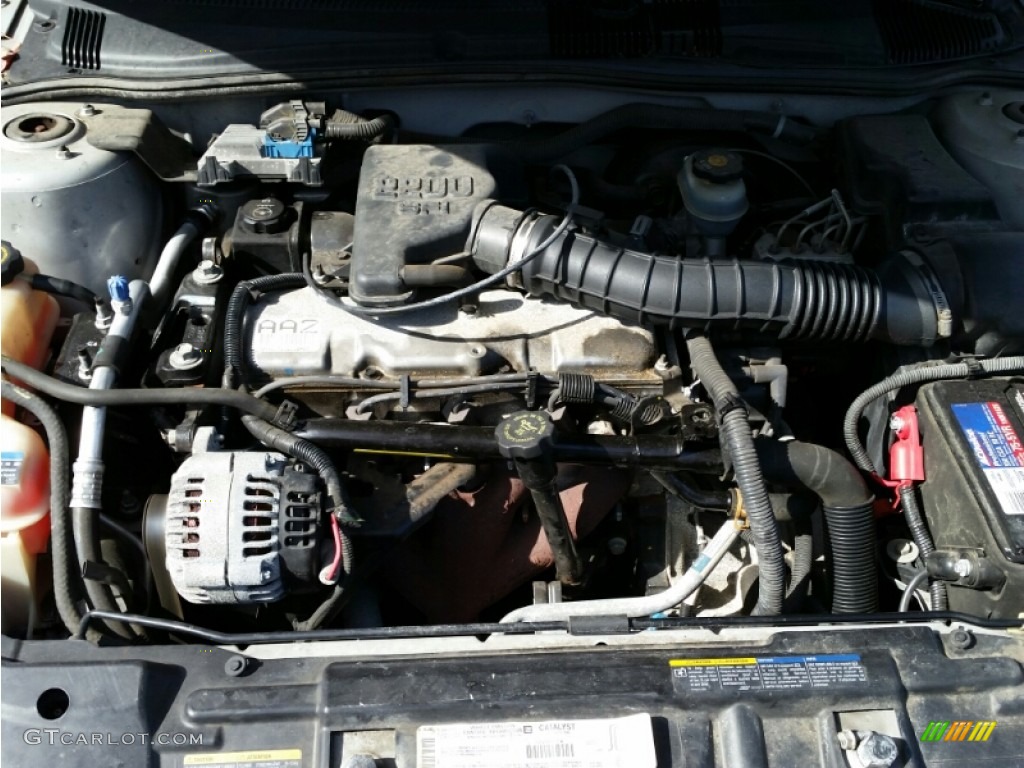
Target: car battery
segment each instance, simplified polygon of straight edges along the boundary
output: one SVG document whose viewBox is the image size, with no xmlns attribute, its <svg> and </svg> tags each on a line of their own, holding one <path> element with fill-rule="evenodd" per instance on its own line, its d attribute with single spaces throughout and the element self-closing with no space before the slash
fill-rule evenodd
<svg viewBox="0 0 1024 768">
<path fill-rule="evenodd" d="M 1024 378 L 944 381 L 921 386 L 916 400 L 924 454 L 925 479 L 920 486 L 923 512 L 940 560 L 944 559 L 949 576 L 957 579 L 948 586 L 950 610 L 997 618 L 1015 618 L 1024 611 Z"/>
</svg>

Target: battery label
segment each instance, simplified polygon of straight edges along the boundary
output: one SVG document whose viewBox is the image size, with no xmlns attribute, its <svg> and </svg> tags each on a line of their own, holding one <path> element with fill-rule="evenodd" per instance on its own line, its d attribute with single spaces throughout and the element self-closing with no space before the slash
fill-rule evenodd
<svg viewBox="0 0 1024 768">
<path fill-rule="evenodd" d="M 700 692 L 768 690 L 795 690 L 832 687 L 842 685 L 862 685 L 867 683 L 867 672 L 858 654 L 831 654 L 810 656 L 752 657 L 698 659 L 672 659 L 669 663 L 676 688 L 687 693 Z"/>
<path fill-rule="evenodd" d="M 643 713 L 619 718 L 530 722 L 498 722 L 434 725 L 420 727 L 417 732 L 417 768 L 655 768 L 657 762 L 650 714 Z"/>
<path fill-rule="evenodd" d="M 999 402 L 952 404 L 952 410 L 989 485 L 1005 513 L 1013 515 L 1024 515 L 1024 444 L 1004 408 Z"/>
<path fill-rule="evenodd" d="M 2 452 L 0 455 L 0 485 L 10 486 L 14 486 L 19 484 L 25 456 L 23 452 Z"/>
</svg>

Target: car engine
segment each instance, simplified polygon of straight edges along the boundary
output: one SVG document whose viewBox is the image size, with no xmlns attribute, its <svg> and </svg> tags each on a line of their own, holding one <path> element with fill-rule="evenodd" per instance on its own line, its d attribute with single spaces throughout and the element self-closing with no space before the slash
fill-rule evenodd
<svg viewBox="0 0 1024 768">
<path fill-rule="evenodd" d="M 796 112 L 627 102 L 579 119 L 525 125 L 485 118 L 454 135 L 436 135 L 400 108 L 352 109 L 342 97 L 238 102 L 222 117 L 212 102 L 177 109 L 70 102 L 6 103 L 2 109 L 4 285 L 4 633 L 25 638 L 80 632 L 133 642 L 160 632 L 162 619 L 226 631 L 279 631 L 491 622 L 522 626 L 546 621 L 693 618 L 928 611 L 1010 619 L 1024 610 L 1024 92 L 962 92 L 907 109 L 815 118 Z"/>
</svg>

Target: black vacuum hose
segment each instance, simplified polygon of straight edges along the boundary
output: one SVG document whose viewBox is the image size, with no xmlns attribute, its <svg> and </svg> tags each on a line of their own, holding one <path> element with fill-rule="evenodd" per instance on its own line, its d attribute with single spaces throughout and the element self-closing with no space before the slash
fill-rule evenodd
<svg viewBox="0 0 1024 768">
<path fill-rule="evenodd" d="M 260 277 L 238 283 L 232 291 L 225 311 L 224 328 L 224 355 L 225 363 L 224 386 L 229 390 L 245 384 L 245 361 L 242 337 L 245 311 L 251 300 L 266 292 L 301 288 L 306 285 L 304 275 L 297 273 L 288 273 Z"/>
<path fill-rule="evenodd" d="M 821 498 L 832 551 L 833 613 L 871 613 L 877 610 L 877 578 L 875 558 L 875 531 L 873 511 L 873 497 L 861 475 L 853 465 L 839 454 L 822 446 L 796 441 L 778 441 L 760 438 L 755 444 L 764 474 L 774 482 L 805 488 Z"/>
<path fill-rule="evenodd" d="M 902 256 L 891 259 L 878 272 L 853 265 L 797 260 L 784 261 L 681 258 L 651 254 L 620 247 L 571 229 L 554 239 L 537 257 L 525 260 L 558 227 L 560 216 L 529 216 L 487 200 L 478 206 L 466 249 L 482 271 L 494 274 L 514 263 L 524 262 L 514 280 L 531 295 L 550 296 L 634 323 L 648 323 L 706 330 L 716 327 L 728 330 L 744 329 L 788 339 L 855 341 L 878 339 L 904 345 L 929 346 L 938 338 L 938 311 L 934 280 Z"/>
<path fill-rule="evenodd" d="M 267 402 L 242 392 L 216 388 L 120 389 L 90 389 L 61 381 L 5 356 L 0 365 L 4 372 L 52 398 L 76 404 L 98 407 L 112 406 L 185 405 L 195 406 L 214 405 L 231 407 L 269 421 L 278 419 L 278 409 Z"/>
<path fill-rule="evenodd" d="M 645 130 L 686 131 L 747 133 L 752 131 L 795 143 L 807 143 L 817 137 L 816 129 L 789 119 L 784 115 L 762 112 L 684 107 L 642 103 L 633 103 L 617 107 L 551 137 L 534 138 L 505 142 L 506 146 L 526 161 L 539 164 L 559 159 L 573 151 L 627 128 L 636 128 Z"/>
<path fill-rule="evenodd" d="M 720 437 L 723 449 L 730 459 L 758 554 L 758 600 L 753 615 L 776 615 L 782 611 L 786 574 L 781 543 L 774 513 L 755 448 L 746 409 L 733 382 L 722 368 L 708 339 L 702 336 L 694 336 L 686 340 L 692 368 L 711 398 L 721 418 Z"/>
<path fill-rule="evenodd" d="M 106 565 L 100 550 L 99 521 L 99 510 L 85 507 L 72 507 L 71 512 L 72 531 L 77 555 L 77 565 L 84 570 L 86 564 Z M 84 580 L 87 595 L 94 609 L 104 611 L 121 612 L 110 585 L 102 581 L 86 576 Z M 115 622 L 108 622 L 111 631 L 126 640 L 133 640 L 137 637 L 128 625 Z"/>
</svg>

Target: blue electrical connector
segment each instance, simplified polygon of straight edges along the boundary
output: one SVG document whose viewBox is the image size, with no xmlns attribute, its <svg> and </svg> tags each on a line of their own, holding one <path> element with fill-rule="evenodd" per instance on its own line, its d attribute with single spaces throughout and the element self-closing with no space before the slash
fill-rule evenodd
<svg viewBox="0 0 1024 768">
<path fill-rule="evenodd" d="M 293 159 L 314 157 L 314 141 L 316 134 L 316 130 L 310 127 L 305 138 L 298 141 L 292 139 L 284 140 L 277 140 L 265 134 L 263 138 L 263 144 L 262 153 L 265 158 L 282 158 Z"/>
</svg>

